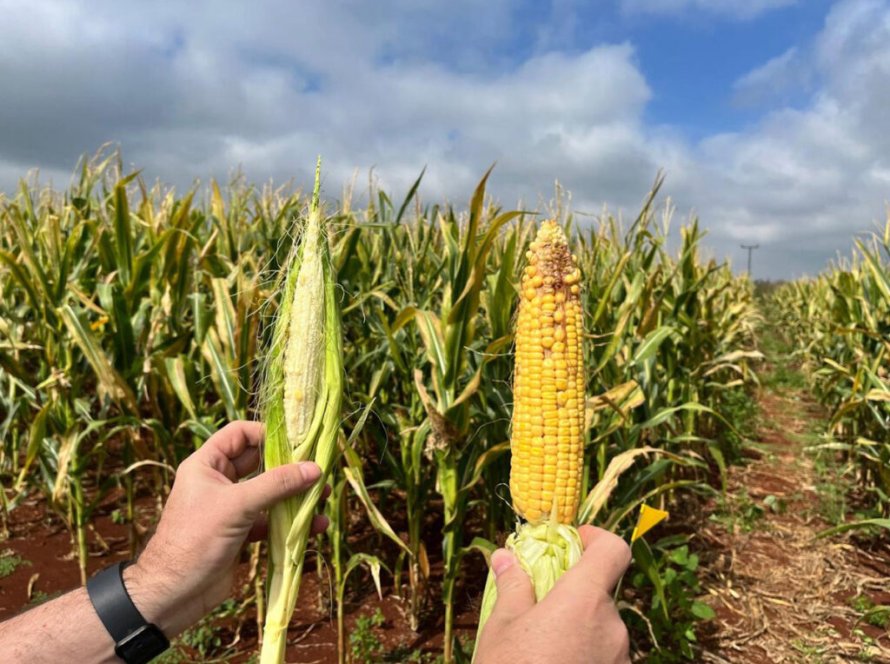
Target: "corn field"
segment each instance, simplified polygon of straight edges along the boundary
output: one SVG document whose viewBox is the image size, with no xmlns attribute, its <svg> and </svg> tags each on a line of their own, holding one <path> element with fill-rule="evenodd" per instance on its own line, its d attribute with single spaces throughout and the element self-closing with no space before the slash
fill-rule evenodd
<svg viewBox="0 0 890 664">
<path fill-rule="evenodd" d="M 818 447 L 823 450 L 839 452 L 878 516 L 890 517 L 890 221 L 880 233 L 856 241 L 855 253 L 849 258 L 837 261 L 830 269 L 816 278 L 787 284 L 772 295 L 774 305 L 782 313 L 783 323 L 798 341 L 798 354 L 810 365 L 814 392 L 830 411 L 828 440 Z"/>
<path fill-rule="evenodd" d="M 678 248 L 668 248 L 671 209 L 656 205 L 659 179 L 630 224 L 612 217 L 578 218 L 559 200 L 538 214 L 501 208 L 486 194 L 486 173 L 464 207 L 424 202 L 422 178 L 398 201 L 371 185 L 360 208 L 349 191 L 326 208 L 331 263 L 341 310 L 345 380 L 341 419 L 341 460 L 331 476 L 330 531 L 317 542 L 321 596 L 300 598 L 329 607 L 337 624 L 339 660 L 361 661 L 345 640 L 353 601 L 369 578 L 400 601 L 407 630 L 442 629 L 444 661 L 466 661 L 473 647 L 454 619 L 478 606 L 483 588 L 469 582 L 516 520 L 509 498 L 514 327 L 519 280 L 536 226 L 551 217 L 565 230 L 580 269 L 586 394 L 580 519 L 628 536 L 643 503 L 681 511 L 720 488 L 727 466 L 739 458 L 743 439 L 736 413 L 757 383 L 759 311 L 749 279 L 733 276 L 729 266 L 699 258 L 703 234 L 696 220 L 683 225 Z M 66 528 L 84 581 L 90 556 L 100 550 L 93 524 L 107 497 L 117 491 L 131 551 L 137 552 L 146 534 L 137 524 L 138 505 L 162 506 L 178 464 L 227 421 L 258 418 L 260 370 L 279 304 L 276 284 L 307 210 L 308 196 L 284 187 L 252 186 L 241 180 L 180 193 L 123 172 L 117 154 L 84 160 L 65 191 L 27 184 L 0 201 L 0 457 L 4 521 L 24 500 L 40 499 Z M 816 280 L 792 284 L 774 296 L 805 344 L 800 351 L 817 364 L 818 392 L 832 408 L 832 431 L 875 501 L 890 510 L 889 425 L 890 225 L 882 238 L 860 244 L 856 257 Z M 693 581 L 680 583 L 671 570 L 671 556 L 692 534 L 670 524 L 638 543 L 619 605 L 634 634 L 635 647 L 661 662 L 694 658 L 696 623 L 708 615 Z M 262 556 L 255 544 L 242 613 L 263 605 Z"/>
</svg>

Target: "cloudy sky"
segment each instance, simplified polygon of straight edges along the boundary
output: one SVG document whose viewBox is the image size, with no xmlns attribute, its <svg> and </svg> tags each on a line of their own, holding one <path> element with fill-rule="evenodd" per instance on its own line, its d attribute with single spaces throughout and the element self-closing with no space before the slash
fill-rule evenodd
<svg viewBox="0 0 890 664">
<path fill-rule="evenodd" d="M 664 190 L 677 206 L 679 220 L 696 213 L 708 230 L 712 251 L 744 267 L 742 244 L 757 243 L 754 276 L 777 278 L 818 272 L 837 251 L 848 253 L 854 233 L 873 229 L 886 218 L 890 189 L 890 0 L 485 0 L 377 0 L 122 3 L 103 1 L 0 0 L 0 191 L 11 191 L 19 177 L 38 166 L 43 180 L 65 185 L 79 156 L 110 140 L 121 147 L 126 162 L 180 189 L 213 176 L 224 179 L 239 165 L 250 179 L 305 182 L 317 154 L 324 155 L 327 195 L 336 197 L 357 171 L 361 184 L 372 167 L 381 184 L 398 200 L 425 165 L 423 199 L 465 202 L 485 168 L 497 161 L 489 191 L 504 204 L 534 206 L 552 196 L 555 179 L 572 193 L 574 209 L 596 215 L 606 205 L 631 217 L 660 167 L 668 173 Z"/>
</svg>

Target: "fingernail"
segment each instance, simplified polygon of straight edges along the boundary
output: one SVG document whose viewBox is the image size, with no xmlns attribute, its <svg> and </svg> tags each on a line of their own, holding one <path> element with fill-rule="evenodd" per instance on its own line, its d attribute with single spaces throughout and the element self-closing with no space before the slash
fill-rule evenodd
<svg viewBox="0 0 890 664">
<path fill-rule="evenodd" d="M 498 549 L 491 555 L 491 566 L 496 578 L 514 565 L 516 561 L 514 555 L 505 549 Z"/>
<path fill-rule="evenodd" d="M 321 475 L 321 469 L 316 463 L 309 461 L 305 462 L 301 462 L 299 465 L 302 476 L 305 482 L 313 483 L 318 480 Z"/>
</svg>

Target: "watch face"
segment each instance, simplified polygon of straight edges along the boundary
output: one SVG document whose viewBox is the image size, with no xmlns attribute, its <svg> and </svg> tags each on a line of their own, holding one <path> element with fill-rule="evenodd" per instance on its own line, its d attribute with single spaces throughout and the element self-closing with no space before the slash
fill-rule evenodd
<svg viewBox="0 0 890 664">
<path fill-rule="evenodd" d="M 128 635 L 116 644 L 114 653 L 128 664 L 146 664 L 169 647 L 169 641 L 159 629 L 153 624 L 146 624 Z"/>
</svg>

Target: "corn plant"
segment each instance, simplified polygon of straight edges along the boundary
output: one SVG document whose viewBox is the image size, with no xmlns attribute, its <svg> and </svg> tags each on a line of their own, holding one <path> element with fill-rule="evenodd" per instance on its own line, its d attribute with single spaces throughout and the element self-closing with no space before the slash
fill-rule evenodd
<svg viewBox="0 0 890 664">
<path fill-rule="evenodd" d="M 243 177 L 179 193 L 124 172 L 116 153 L 84 160 L 67 190 L 59 192 L 27 183 L 0 201 L 0 474 L 17 490 L 3 497 L 5 510 L 37 491 L 68 525 L 83 570 L 91 548 L 90 524 L 110 488 L 121 486 L 134 549 L 139 545 L 134 506 L 142 496 L 161 504 L 177 464 L 228 419 L 257 416 L 259 383 L 275 338 L 274 317 L 289 301 L 273 277 L 285 272 L 309 198 L 291 188 L 250 186 Z M 375 570 L 402 600 L 411 630 L 444 623 L 446 659 L 458 657 L 453 634 L 456 594 L 468 552 L 490 550 L 497 535 L 515 526 L 508 488 L 514 376 L 514 327 L 520 280 L 539 214 L 502 210 L 486 198 L 487 173 L 464 208 L 423 202 L 421 177 L 397 204 L 372 183 L 366 206 L 354 207 L 350 194 L 328 206 L 326 220 L 332 299 L 340 310 L 343 362 L 342 461 L 332 465 L 331 537 L 318 545 L 331 561 L 335 607 L 343 634 L 348 578 L 358 568 Z M 552 212 L 581 271 L 582 350 L 586 371 L 578 520 L 629 533 L 630 517 L 643 501 L 667 505 L 681 494 L 709 491 L 707 478 L 733 461 L 739 452 L 731 405 L 756 384 L 758 310 L 748 281 L 699 256 L 703 233 L 695 220 L 683 226 L 678 250 L 668 251 L 670 209 L 656 206 L 659 180 L 627 227 L 610 215 L 580 221 L 561 200 Z M 807 340 L 807 356 L 820 363 L 819 388 L 834 408 L 838 442 L 877 498 L 887 491 L 886 407 L 887 232 L 829 278 L 788 287 L 785 321 Z M 660 608 L 642 613 L 668 626 L 665 568 L 656 543 L 634 552 Z M 349 542 L 347 524 L 366 523 L 376 534 L 364 545 Z M 251 557 L 259 584 L 262 558 L 255 547 Z M 464 535 L 466 523 L 481 524 L 477 537 Z M 431 572 L 442 562 L 441 583 Z"/>
<path fill-rule="evenodd" d="M 798 353 L 810 366 L 815 394 L 830 408 L 829 439 L 816 448 L 827 453 L 839 453 L 855 469 L 861 486 L 870 496 L 878 516 L 890 517 L 890 367 L 890 249 L 890 221 L 880 233 L 876 233 L 868 240 L 856 240 L 856 253 L 851 258 L 840 260 L 816 278 L 787 284 L 772 294 L 771 303 L 791 337 L 798 341 Z"/>
</svg>

